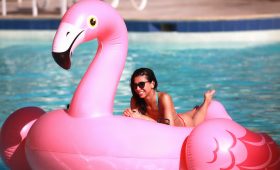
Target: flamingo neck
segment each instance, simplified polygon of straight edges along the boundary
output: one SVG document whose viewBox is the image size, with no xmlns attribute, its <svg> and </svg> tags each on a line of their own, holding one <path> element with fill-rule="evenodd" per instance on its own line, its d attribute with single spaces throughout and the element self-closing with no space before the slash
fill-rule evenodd
<svg viewBox="0 0 280 170">
<path fill-rule="evenodd" d="M 69 114 L 76 117 L 96 117 L 112 115 L 113 113 L 114 99 L 119 81 L 124 68 L 127 52 L 127 33 L 125 30 L 123 34 L 116 37 L 108 37 L 104 40 L 98 40 L 98 49 L 93 61 L 91 63 L 78 86 L 70 105 Z"/>
</svg>

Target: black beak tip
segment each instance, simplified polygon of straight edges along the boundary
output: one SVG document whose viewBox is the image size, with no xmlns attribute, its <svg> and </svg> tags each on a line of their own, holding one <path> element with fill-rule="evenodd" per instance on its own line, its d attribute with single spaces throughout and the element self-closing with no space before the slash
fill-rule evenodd
<svg viewBox="0 0 280 170">
<path fill-rule="evenodd" d="M 68 51 L 64 52 L 60 52 L 58 53 L 56 52 L 52 52 L 52 55 L 55 61 L 58 65 L 64 69 L 69 70 L 71 66 L 70 56 Z"/>
</svg>

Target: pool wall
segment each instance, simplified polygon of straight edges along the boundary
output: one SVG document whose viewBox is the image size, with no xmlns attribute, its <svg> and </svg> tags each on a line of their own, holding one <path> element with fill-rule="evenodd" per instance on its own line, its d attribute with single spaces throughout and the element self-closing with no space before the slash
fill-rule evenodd
<svg viewBox="0 0 280 170">
<path fill-rule="evenodd" d="M 136 41 L 144 44 L 153 43 L 155 48 L 155 44 L 161 44 L 163 41 L 167 47 L 176 44 L 176 48 L 188 49 L 203 48 L 236 48 L 245 48 L 268 44 L 279 43 L 280 41 L 280 29 L 276 30 L 241 31 L 223 32 L 133 32 L 129 33 L 129 42 L 132 43 Z M 20 30 L 16 30 L 2 29 L 0 32 L 0 47 L 8 46 L 16 41 L 22 42 L 23 41 L 27 42 L 31 41 L 35 41 L 39 43 L 46 41 L 51 43 L 55 34 L 56 30 L 34 30 L 30 29 Z"/>
<path fill-rule="evenodd" d="M 129 31 L 138 32 L 152 32 L 165 31 L 188 32 L 210 32 L 233 31 L 241 31 L 264 30 L 269 30 L 280 29 L 280 17 L 276 16 L 275 17 L 261 18 L 237 19 L 228 19 L 206 20 L 195 20 L 173 21 L 150 21 L 130 20 L 126 20 L 126 24 Z M 0 19 L 0 29 L 23 30 L 21 29 L 38 30 L 50 30 L 57 29 L 60 21 L 60 19 Z"/>
</svg>

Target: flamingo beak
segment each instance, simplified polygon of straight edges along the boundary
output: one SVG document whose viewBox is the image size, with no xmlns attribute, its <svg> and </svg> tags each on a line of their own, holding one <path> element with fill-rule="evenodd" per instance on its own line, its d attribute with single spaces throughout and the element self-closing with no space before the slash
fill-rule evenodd
<svg viewBox="0 0 280 170">
<path fill-rule="evenodd" d="M 61 67 L 66 70 L 70 69 L 71 65 L 71 57 L 74 50 L 82 41 L 83 43 L 84 34 L 81 34 L 85 31 L 82 29 L 78 28 L 71 24 L 67 23 L 62 23 L 59 28 L 55 36 L 53 44 L 52 55 L 56 63 Z"/>
<path fill-rule="evenodd" d="M 53 50 L 52 55 L 56 63 L 63 68 L 67 70 L 70 69 L 71 65 L 71 58 L 72 52 L 71 52 L 73 49 L 73 45 L 75 46 L 78 44 L 74 45 L 74 43 L 75 43 L 77 39 L 83 31 L 79 32 L 77 36 L 76 36 L 67 50 L 63 52 L 54 52 Z"/>
<path fill-rule="evenodd" d="M 52 55 L 55 61 L 58 65 L 64 69 L 68 70 L 68 68 L 69 70 L 71 66 L 70 53 L 70 49 L 66 50 L 68 51 L 62 52 L 52 52 Z"/>
</svg>

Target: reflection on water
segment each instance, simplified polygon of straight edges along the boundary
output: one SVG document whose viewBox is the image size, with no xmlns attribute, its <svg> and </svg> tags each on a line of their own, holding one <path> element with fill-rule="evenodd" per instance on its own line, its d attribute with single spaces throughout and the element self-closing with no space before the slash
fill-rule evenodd
<svg viewBox="0 0 280 170">
<path fill-rule="evenodd" d="M 128 107 L 131 94 L 129 86 L 129 81 L 131 73 L 138 67 L 151 67 L 155 72 L 159 82 L 159 90 L 166 91 L 172 95 L 178 112 L 183 112 L 202 102 L 204 91 L 208 89 L 213 88 L 217 90 L 216 98 L 222 102 L 234 120 L 251 130 L 265 132 L 269 134 L 280 144 L 280 136 L 279 132 L 280 128 L 280 61 L 280 44 L 275 44 L 246 48 L 225 48 L 221 49 L 217 48 L 190 48 L 183 44 L 169 44 L 162 42 L 158 42 L 156 46 L 151 42 L 141 43 L 133 41 L 130 43 L 128 56 L 126 65 L 122 75 L 115 100 L 114 114 L 121 114 L 124 108 Z M 79 82 L 95 52 L 96 46 L 96 42 L 91 42 L 83 45 L 77 48 L 72 59 L 72 69 L 68 71 L 63 70 L 56 65 L 51 56 L 51 41 L 30 42 L 24 41 L 8 45 L 0 46 L 0 101 L 1 105 L 0 112 L 1 125 L 10 113 L 19 108 L 26 106 L 37 106 L 49 111 L 54 109 L 63 108 L 69 103 L 77 85 Z"/>
</svg>

